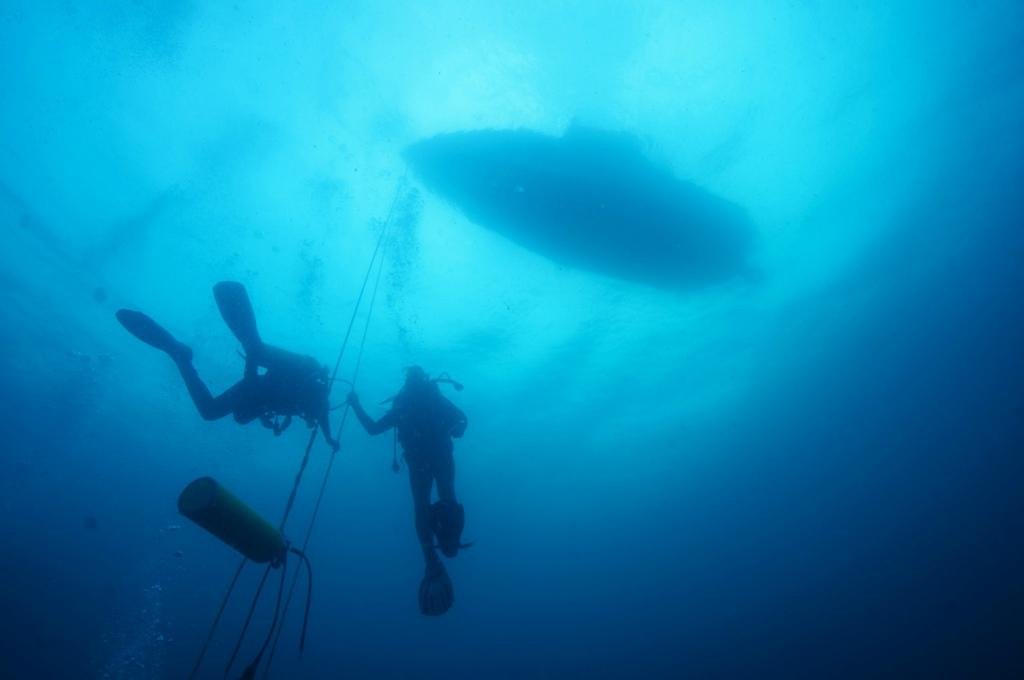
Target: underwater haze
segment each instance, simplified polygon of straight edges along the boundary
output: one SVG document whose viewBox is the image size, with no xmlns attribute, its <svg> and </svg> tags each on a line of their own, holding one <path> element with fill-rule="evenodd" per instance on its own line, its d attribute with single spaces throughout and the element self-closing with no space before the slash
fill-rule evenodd
<svg viewBox="0 0 1024 680">
<path fill-rule="evenodd" d="M 472 547 L 445 563 L 455 588 L 455 606 L 441 617 L 422 617 L 415 598 L 423 567 L 405 470 L 391 472 L 392 436 L 370 438 L 348 417 L 307 552 L 315 574 L 308 635 L 300 655 L 301 596 L 286 614 L 270 678 L 625 678 L 1024 677 L 1024 224 L 1021 188 L 1024 177 L 1024 5 L 1018 2 L 526 1 L 223 3 L 186 0 L 6 1 L 0 5 L 0 464 L 0 676 L 11 678 L 182 678 L 190 676 L 239 554 L 177 513 L 178 492 L 195 478 L 211 475 L 271 522 L 279 520 L 310 433 L 300 420 L 278 438 L 259 425 L 200 419 L 171 360 L 127 334 L 114 317 L 119 307 L 146 311 L 194 350 L 196 368 L 216 393 L 240 379 L 244 362 L 210 292 L 219 280 L 245 284 L 265 340 L 333 366 L 365 279 L 369 280 L 340 369 L 376 418 L 412 363 L 466 385 L 440 388 L 469 417 L 466 435 L 455 442 L 456 486 Z M 442 188 L 410 163 L 409 150 L 432 140 L 500 136 L 499 152 Z M 263 569 L 247 565 L 196 677 L 222 677 Z M 592 147 L 571 164 L 537 159 L 515 139 L 566 139 L 575 128 L 628 139 L 628 163 Z M 317 439 L 285 533 L 302 543 L 332 452 Z M 241 674 L 271 625 L 277 579 L 272 576 L 230 677 Z M 377 297 L 367 267 L 386 226 Z M 736 229 L 725 256 L 700 248 Z M 677 267 L 716 274 L 668 283 Z M 336 382 L 330 400 L 342 407 L 348 387 Z"/>
</svg>

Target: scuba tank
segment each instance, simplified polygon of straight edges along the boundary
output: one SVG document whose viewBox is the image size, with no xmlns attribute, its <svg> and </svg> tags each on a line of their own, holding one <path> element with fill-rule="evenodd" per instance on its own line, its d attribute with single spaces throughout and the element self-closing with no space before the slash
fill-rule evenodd
<svg viewBox="0 0 1024 680">
<path fill-rule="evenodd" d="M 252 561 L 258 563 L 278 563 L 286 552 L 287 544 L 281 533 L 252 509 L 211 477 L 202 477 L 191 482 L 181 493 L 178 500 L 178 510 L 186 517 Z"/>
<path fill-rule="evenodd" d="M 186 517 L 239 552 L 252 562 L 268 564 L 253 601 L 245 624 L 224 673 L 226 677 L 234 662 L 248 628 L 248 624 L 270 570 L 280 569 L 280 580 L 272 623 L 259 651 L 241 675 L 243 680 L 255 677 L 255 673 L 276 629 L 280 613 L 289 553 L 298 555 L 307 571 L 307 594 L 299 650 L 303 650 L 307 631 L 312 593 L 312 569 L 309 560 L 303 551 L 289 545 L 282 533 L 211 477 L 201 477 L 188 484 L 178 497 L 178 509 Z M 234 586 L 234 580 L 228 591 L 228 596 Z M 227 601 L 227 594 L 221 608 Z"/>
</svg>

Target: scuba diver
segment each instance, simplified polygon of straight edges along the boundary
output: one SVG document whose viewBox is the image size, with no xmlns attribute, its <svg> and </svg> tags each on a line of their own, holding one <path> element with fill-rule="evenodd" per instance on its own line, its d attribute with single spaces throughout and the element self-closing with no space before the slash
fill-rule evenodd
<svg viewBox="0 0 1024 680">
<path fill-rule="evenodd" d="M 392 400 L 390 410 L 375 422 L 366 412 L 355 392 L 350 392 L 347 401 L 369 435 L 377 435 L 394 428 L 408 467 L 414 507 L 416 530 L 426 563 L 425 573 L 419 588 L 419 606 L 423 615 L 436 616 L 445 613 L 454 603 L 454 593 L 451 581 L 435 549 L 434 535 L 443 554 L 450 558 L 469 545 L 460 543 L 464 522 L 464 510 L 455 497 L 454 480 L 455 474 L 452 438 L 462 437 L 467 425 L 466 415 L 440 393 L 437 383 L 446 381 L 460 391 L 463 387 L 444 375 L 432 380 L 420 366 L 406 368 L 406 378 L 403 388 Z M 431 488 L 436 483 L 439 500 L 431 505 Z M 398 471 L 398 462 L 393 460 L 393 470 Z"/>
<path fill-rule="evenodd" d="M 328 399 L 330 383 L 327 368 L 311 357 L 294 353 L 263 343 L 260 337 L 251 303 L 243 285 L 236 282 L 220 282 L 214 286 L 213 293 L 222 317 L 244 349 L 245 366 L 243 378 L 215 398 L 199 376 L 192 363 L 193 353 L 190 347 L 179 341 L 147 315 L 137 311 L 121 309 L 116 312 L 117 319 L 125 329 L 141 341 L 168 354 L 176 364 L 199 414 L 206 420 L 216 420 L 231 414 L 238 423 L 245 424 L 257 419 L 278 436 L 290 425 L 293 416 L 302 417 L 310 428 L 318 425 L 326 441 L 336 452 L 340 446 L 331 434 Z"/>
</svg>

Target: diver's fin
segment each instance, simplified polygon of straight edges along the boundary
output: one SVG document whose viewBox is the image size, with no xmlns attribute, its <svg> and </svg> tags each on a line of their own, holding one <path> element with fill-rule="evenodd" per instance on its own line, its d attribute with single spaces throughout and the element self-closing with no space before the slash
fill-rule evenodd
<svg viewBox="0 0 1024 680">
<path fill-rule="evenodd" d="M 440 616 L 449 610 L 454 602 L 454 591 L 452 583 L 441 561 L 435 561 L 427 566 L 424 576 L 419 587 L 419 606 L 422 614 L 428 616 Z"/>
<path fill-rule="evenodd" d="M 186 345 L 178 341 L 166 330 L 145 314 L 134 310 L 121 309 L 116 312 L 116 318 L 127 331 L 143 342 L 170 355 L 176 361 L 192 361 L 192 350 Z"/>
<path fill-rule="evenodd" d="M 237 282 L 226 281 L 217 283 L 213 288 L 214 296 L 223 319 L 244 348 L 247 354 L 258 354 L 262 343 L 257 327 L 254 311 L 244 286 Z"/>
</svg>

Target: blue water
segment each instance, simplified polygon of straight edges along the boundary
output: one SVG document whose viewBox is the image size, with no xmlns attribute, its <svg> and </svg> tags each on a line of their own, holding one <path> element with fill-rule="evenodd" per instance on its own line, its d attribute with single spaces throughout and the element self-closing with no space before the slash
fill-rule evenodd
<svg viewBox="0 0 1024 680">
<path fill-rule="evenodd" d="M 218 391 L 238 379 L 243 363 L 210 295 L 213 283 L 230 278 L 248 286 L 265 339 L 331 364 L 338 351 L 381 225 L 399 196 L 357 383 L 374 416 L 412 363 L 457 377 L 467 388 L 445 393 L 468 414 L 469 430 L 456 445 L 457 487 L 474 547 L 448 563 L 457 603 L 443 618 L 422 617 L 415 600 L 423 563 L 415 540 L 407 479 L 391 472 L 391 441 L 347 426 L 309 549 L 316 580 L 306 653 L 298 655 L 299 606 L 288 614 L 272 678 L 1017 677 L 1024 675 L 1024 386 L 1024 238 L 1021 206 L 1024 12 L 1019 3 L 547 2 L 328 3 L 40 2 L 0 6 L 0 571 L 0 676 L 14 678 L 180 678 L 188 675 L 238 557 L 176 512 L 176 495 L 193 478 L 211 474 L 273 522 L 282 512 L 308 433 L 299 422 L 278 439 L 258 426 L 200 420 L 171 362 L 124 333 L 113 317 L 120 306 L 146 310 L 193 347 L 199 372 Z M 652 162 L 744 210 L 752 225 L 751 278 L 695 290 L 670 290 L 573 267 L 513 243 L 420 184 L 401 156 L 406 146 L 444 132 L 522 128 L 557 137 L 575 123 L 634 135 Z M 220 678 L 261 570 L 248 568 L 199 675 Z M 300 542 L 330 453 L 317 443 L 287 533 Z M 234 673 L 254 654 L 272 616 L 266 597 Z M 352 378 L 365 307 L 340 372 Z M 644 239 L 643 214 L 631 238 Z"/>
</svg>

